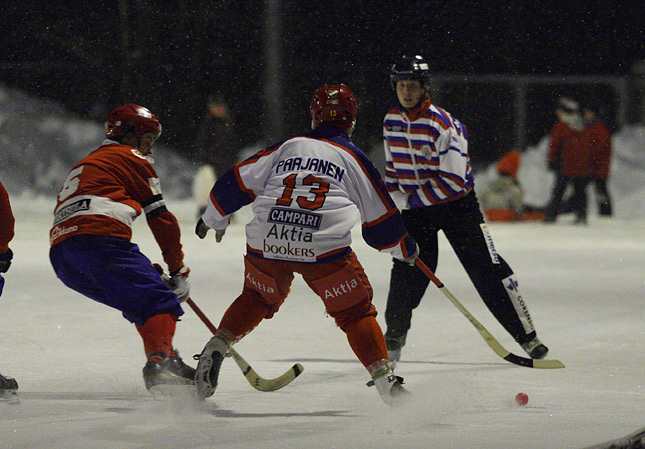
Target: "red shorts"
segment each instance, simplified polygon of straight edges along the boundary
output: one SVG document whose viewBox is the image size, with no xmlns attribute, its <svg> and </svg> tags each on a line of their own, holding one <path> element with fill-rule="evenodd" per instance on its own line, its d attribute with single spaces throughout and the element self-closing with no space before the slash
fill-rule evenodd
<svg viewBox="0 0 645 449">
<path fill-rule="evenodd" d="M 284 301 L 288 294 L 294 277 L 294 273 L 299 273 L 307 284 L 324 302 L 327 312 L 336 319 L 339 326 L 344 327 L 345 322 L 363 316 L 375 316 L 376 312 L 371 303 L 373 291 L 365 272 L 353 251 L 346 256 L 331 262 L 310 264 L 263 259 L 245 255 L 245 275 L 244 290 L 251 290 L 261 297 L 264 302 L 271 306 L 272 312 L 267 318 L 273 315 Z M 352 310 L 351 317 L 342 312 Z"/>
</svg>

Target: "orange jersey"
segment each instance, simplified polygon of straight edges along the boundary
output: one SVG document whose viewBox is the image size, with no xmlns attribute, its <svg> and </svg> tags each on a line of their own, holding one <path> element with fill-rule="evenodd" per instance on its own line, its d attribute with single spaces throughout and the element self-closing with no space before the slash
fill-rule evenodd
<svg viewBox="0 0 645 449">
<path fill-rule="evenodd" d="M 157 174 L 151 163 L 135 148 L 112 141 L 106 140 L 103 145 L 76 164 L 69 173 L 57 198 L 57 205 L 54 212 L 54 223 L 50 233 L 50 244 L 53 246 L 72 236 L 84 234 L 131 239 L 133 222 L 143 211 L 170 271 L 177 271 L 183 264 L 183 255 L 180 239 L 180 231 L 176 218 L 166 208 Z"/>
<path fill-rule="evenodd" d="M 0 253 L 4 253 L 8 251 L 9 247 L 9 242 L 13 239 L 15 222 L 10 203 L 8 194 L 2 183 L 0 181 Z"/>
</svg>

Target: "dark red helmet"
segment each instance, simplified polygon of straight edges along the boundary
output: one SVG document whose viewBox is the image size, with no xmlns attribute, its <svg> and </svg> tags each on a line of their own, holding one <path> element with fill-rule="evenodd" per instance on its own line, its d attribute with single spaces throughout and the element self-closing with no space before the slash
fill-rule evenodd
<svg viewBox="0 0 645 449">
<path fill-rule="evenodd" d="M 323 123 L 334 125 L 350 132 L 354 129 L 358 107 L 356 98 L 352 90 L 348 86 L 341 84 L 330 85 L 324 84 L 315 91 L 310 106 L 313 128 Z"/>
<path fill-rule="evenodd" d="M 133 135 L 140 138 L 146 133 L 154 133 L 158 139 L 161 132 L 161 125 L 157 117 L 146 108 L 132 103 L 114 108 L 109 115 L 105 124 L 106 130 L 106 137 L 112 139 L 118 139 L 127 135 Z"/>
</svg>

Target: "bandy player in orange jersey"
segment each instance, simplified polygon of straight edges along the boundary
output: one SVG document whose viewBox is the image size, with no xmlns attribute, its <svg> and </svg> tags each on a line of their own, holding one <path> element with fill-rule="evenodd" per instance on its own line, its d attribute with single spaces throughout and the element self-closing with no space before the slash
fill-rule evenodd
<svg viewBox="0 0 645 449">
<path fill-rule="evenodd" d="M 188 268 L 184 263 L 178 223 L 174 215 L 166 208 L 157 173 L 147 157 L 152 153 L 152 145 L 161 133 L 160 121 L 148 109 L 134 104 L 126 104 L 113 110 L 106 121 L 106 139 L 99 148 L 84 158 L 71 169 L 59 193 L 54 215 L 54 224 L 50 231 L 50 260 L 57 275 L 66 286 L 96 301 L 121 311 L 124 317 L 135 325 L 142 338 L 147 359 L 143 372 L 145 384 L 149 390 L 160 384 L 193 384 L 195 370 L 184 363 L 173 347 L 173 338 L 178 318 L 184 313 L 179 302 L 189 297 Z M 149 226 L 159 246 L 171 276 L 167 286 L 150 261 L 131 240 L 133 222 L 141 213 L 145 214 Z"/>
</svg>

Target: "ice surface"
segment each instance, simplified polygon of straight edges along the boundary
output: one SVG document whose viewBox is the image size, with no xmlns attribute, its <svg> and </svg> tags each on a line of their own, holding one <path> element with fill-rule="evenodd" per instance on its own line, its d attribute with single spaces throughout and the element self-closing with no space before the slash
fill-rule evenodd
<svg viewBox="0 0 645 449">
<path fill-rule="evenodd" d="M 305 366 L 304 374 L 282 390 L 266 394 L 250 388 L 232 360 L 225 360 L 216 394 L 201 405 L 188 400 L 175 405 L 153 400 L 144 387 L 141 372 L 145 360 L 138 332 L 115 311 L 68 290 L 55 276 L 48 260 L 48 235 L 54 200 L 26 196 L 11 199 L 18 226 L 12 246 L 15 256 L 0 303 L 0 372 L 18 379 L 20 405 L 0 404 L 0 448 L 161 448 L 326 448 L 426 448 L 533 449 L 580 448 L 622 436 L 642 427 L 645 420 L 645 328 L 643 314 L 645 295 L 645 227 L 643 217 L 602 219 L 591 214 L 589 226 L 574 226 L 566 215 L 552 226 L 539 223 L 489 224 L 497 249 L 514 268 L 541 338 L 551 349 L 549 356 L 565 362 L 565 370 L 535 370 L 512 365 L 497 357 L 463 316 L 432 285 L 414 315 L 413 326 L 397 370 L 414 396 L 411 405 L 393 410 L 382 403 L 375 390 L 364 386 L 369 377 L 350 350 L 344 335 L 325 314 L 322 304 L 299 278 L 278 315 L 264 322 L 235 347 L 263 377 L 277 377 L 297 360 Z M 242 287 L 245 211 L 238 214 L 222 243 L 216 244 L 212 235 L 202 242 L 193 234 L 195 207 L 190 201 L 168 203 L 180 220 L 187 263 L 191 267 L 192 297 L 215 324 Z M 446 242 L 442 240 L 438 276 L 456 297 L 513 353 L 524 354 L 485 308 Z M 389 277 L 390 259 L 363 244 L 358 225 L 354 230 L 354 248 L 374 286 L 376 307 L 383 312 Z M 187 307 L 174 342 L 189 362 L 210 337 L 207 329 Z M 143 218 L 136 221 L 134 241 L 156 262 L 162 259 Z M 528 406 L 518 407 L 513 399 L 519 391 L 529 394 Z"/>
<path fill-rule="evenodd" d="M 374 389 L 365 387 L 368 375 L 351 352 L 343 334 L 325 314 L 322 304 L 298 278 L 286 303 L 274 318 L 263 323 L 235 347 L 263 377 L 277 377 L 298 360 L 306 367 L 302 376 L 278 392 L 262 393 L 250 388 L 232 360 L 225 360 L 217 393 L 201 405 L 188 400 L 177 404 L 153 400 L 144 387 L 141 372 L 145 359 L 138 332 L 117 313 L 66 288 L 55 276 L 48 260 L 48 235 L 55 200 L 31 195 L 23 186 L 35 182 L 36 192 L 56 191 L 71 164 L 101 141 L 101 125 L 59 119 L 65 112 L 0 88 L 0 122 L 7 124 L 0 139 L 2 180 L 11 193 L 17 223 L 16 236 L 11 245 L 15 256 L 0 303 L 0 372 L 18 379 L 20 405 L 0 404 L 0 449 L 244 448 L 375 449 L 387 448 L 574 449 L 621 437 L 645 425 L 645 325 L 643 317 L 645 294 L 645 127 L 624 129 L 615 137 L 610 189 L 615 201 L 616 219 L 599 219 L 592 200 L 589 226 L 572 226 L 570 215 L 547 227 L 541 223 L 489 224 L 497 248 L 515 270 L 542 340 L 551 348 L 550 357 L 561 359 L 567 366 L 564 370 L 542 371 L 514 366 L 498 358 L 461 314 L 432 285 L 414 315 L 413 326 L 397 370 L 415 397 L 408 407 L 393 410 L 383 404 Z M 242 287 L 245 211 L 239 213 L 220 245 L 211 236 L 204 242 L 193 235 L 196 207 L 191 201 L 168 201 L 181 223 L 187 264 L 191 267 L 192 297 L 215 324 Z M 485 308 L 448 245 L 442 239 L 438 275 L 445 285 L 508 350 L 524 355 Z M 520 180 L 531 205 L 544 206 L 553 176 L 544 169 L 544 142 L 524 152 Z M 384 311 L 391 260 L 364 245 L 357 225 L 353 245 L 373 285 L 377 309 Z M 189 192 L 193 167 L 171 152 L 158 151 L 156 165 L 166 192 Z M 206 327 L 187 307 L 174 340 L 186 361 L 201 350 L 210 336 Z M 160 253 L 142 217 L 135 222 L 134 240 L 153 261 L 161 261 Z M 530 395 L 527 407 L 516 406 L 514 396 L 521 391 Z M 476 174 L 478 185 L 486 180 L 486 173 Z M 27 131 L 40 123 L 36 137 Z"/>
</svg>

